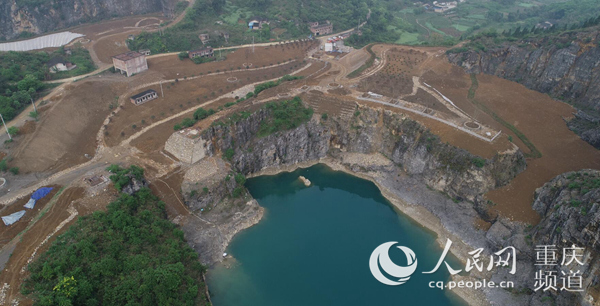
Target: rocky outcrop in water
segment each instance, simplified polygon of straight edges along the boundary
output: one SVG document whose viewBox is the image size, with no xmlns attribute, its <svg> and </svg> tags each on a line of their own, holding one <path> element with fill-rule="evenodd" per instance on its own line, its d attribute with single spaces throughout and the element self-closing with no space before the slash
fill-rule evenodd
<svg viewBox="0 0 600 306">
<path fill-rule="evenodd" d="M 36 1 L 15 0 L 0 1 L 0 38 L 7 40 L 17 38 L 20 34 L 25 32 L 39 34 L 77 25 L 116 17 L 144 14 L 158 12 L 170 12 L 171 8 L 176 1 L 170 0 L 59 0 Z"/>
</svg>

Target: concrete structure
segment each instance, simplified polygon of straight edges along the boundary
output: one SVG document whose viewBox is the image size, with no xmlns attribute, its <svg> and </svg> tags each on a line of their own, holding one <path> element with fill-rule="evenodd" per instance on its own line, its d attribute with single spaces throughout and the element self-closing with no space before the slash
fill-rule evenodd
<svg viewBox="0 0 600 306">
<path fill-rule="evenodd" d="M 184 130 L 175 133 L 171 135 L 165 144 L 165 151 L 171 154 L 182 162 L 192 164 L 201 160 L 207 156 L 206 142 L 200 135 L 200 131 L 193 128 Z"/>
<path fill-rule="evenodd" d="M 193 50 L 189 51 L 188 54 L 189 58 L 192 59 L 198 57 L 210 57 L 214 56 L 214 52 L 212 48 L 209 45 L 209 47 Z"/>
<path fill-rule="evenodd" d="M 148 69 L 148 67 L 145 55 L 136 51 L 132 51 L 125 53 L 112 57 L 113 61 L 114 68 L 120 71 L 123 75 L 124 72 L 128 77 L 132 75 L 137 74 L 144 71 Z"/>
<path fill-rule="evenodd" d="M 151 54 L 151 50 L 149 49 L 142 49 L 138 51 L 140 53 L 146 56 L 152 55 Z"/>
<path fill-rule="evenodd" d="M 69 71 L 74 69 L 78 66 L 69 62 L 60 57 L 53 57 L 47 64 L 50 73 L 55 73 L 61 71 Z"/>
<path fill-rule="evenodd" d="M 330 34 L 333 33 L 333 24 L 328 21 L 324 21 L 326 22 L 313 22 L 309 23 L 310 30 L 315 36 L 324 35 Z"/>
<path fill-rule="evenodd" d="M 263 25 L 267 24 L 267 25 L 271 23 L 267 20 L 267 19 L 259 17 L 256 17 L 249 20 L 248 24 L 249 29 L 255 30 L 262 29 Z"/>
<path fill-rule="evenodd" d="M 209 39 L 209 34 L 201 34 L 200 33 L 199 38 L 201 41 L 203 45 L 207 43 L 208 43 Z"/>
<path fill-rule="evenodd" d="M 155 99 L 159 97 L 158 96 L 157 92 L 151 89 L 150 89 L 130 97 L 130 100 L 133 104 L 138 105 L 142 104 Z"/>
<path fill-rule="evenodd" d="M 334 48 L 332 47 L 334 47 L 334 43 L 326 43 L 325 46 L 325 52 L 332 52 Z"/>
</svg>

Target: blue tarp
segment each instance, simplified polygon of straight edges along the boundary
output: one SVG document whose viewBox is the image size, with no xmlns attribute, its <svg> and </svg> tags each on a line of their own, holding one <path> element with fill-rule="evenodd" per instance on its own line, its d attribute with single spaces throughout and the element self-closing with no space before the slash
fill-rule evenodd
<svg viewBox="0 0 600 306">
<path fill-rule="evenodd" d="M 37 190 L 32 194 L 31 198 L 35 200 L 38 200 L 44 197 L 49 193 L 50 193 L 53 188 L 51 187 L 44 187 Z"/>
</svg>

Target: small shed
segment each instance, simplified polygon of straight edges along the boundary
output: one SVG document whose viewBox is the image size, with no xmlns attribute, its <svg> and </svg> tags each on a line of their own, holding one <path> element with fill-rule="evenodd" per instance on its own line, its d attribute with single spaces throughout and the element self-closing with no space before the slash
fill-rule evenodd
<svg viewBox="0 0 600 306">
<path fill-rule="evenodd" d="M 131 97 L 130 100 L 133 104 L 138 105 L 142 104 L 155 99 L 158 98 L 158 93 L 154 90 L 151 89 L 137 94 Z"/>
</svg>

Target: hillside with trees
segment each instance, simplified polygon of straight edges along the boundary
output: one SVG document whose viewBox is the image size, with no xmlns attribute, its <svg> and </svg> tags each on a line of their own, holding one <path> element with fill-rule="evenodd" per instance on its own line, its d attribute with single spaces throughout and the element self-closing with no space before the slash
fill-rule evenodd
<svg viewBox="0 0 600 306">
<path fill-rule="evenodd" d="M 199 262 L 197 253 L 187 245 L 182 231 L 167 219 L 165 205 L 147 188 L 143 188 L 133 195 L 123 194 L 115 201 L 108 205 L 107 211 L 97 211 L 90 215 L 82 217 L 54 242 L 47 252 L 40 255 L 36 261 L 29 265 L 30 275 L 23 285 L 22 292 L 34 298 L 36 305 L 210 305 L 205 294 L 205 285 L 201 279 L 205 269 Z M 110 169 L 116 172 L 110 179 L 116 183 L 125 183 L 125 176 L 130 175 L 132 179 L 140 174 L 140 168 L 122 169 L 112 165 Z"/>
<path fill-rule="evenodd" d="M 45 90 L 52 88 L 56 85 L 42 83 L 47 80 L 66 78 L 91 72 L 96 68 L 87 50 L 82 48 L 73 48 L 70 55 L 65 55 L 63 47 L 53 52 L 34 51 L 28 52 L 0 52 L 0 112 L 5 120 L 11 120 L 30 104 L 32 99 L 35 100 L 43 96 Z M 51 73 L 45 63 L 58 56 L 78 66 L 70 71 L 64 71 Z"/>
</svg>

